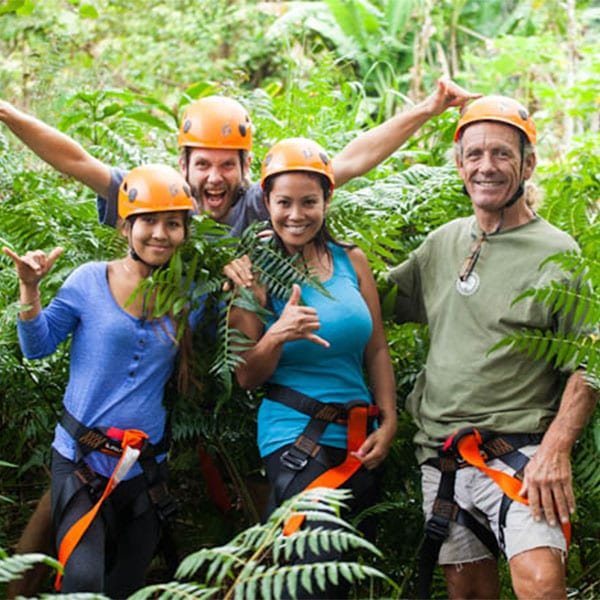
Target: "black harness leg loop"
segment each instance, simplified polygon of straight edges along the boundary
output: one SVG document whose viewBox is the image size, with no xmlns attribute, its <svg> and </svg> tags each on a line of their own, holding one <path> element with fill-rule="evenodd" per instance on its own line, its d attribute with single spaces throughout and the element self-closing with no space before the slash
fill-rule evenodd
<svg viewBox="0 0 600 600">
<path fill-rule="evenodd" d="M 499 509 L 499 535 L 500 547 L 494 533 L 457 504 L 454 497 L 455 474 L 458 469 L 467 466 L 458 454 L 457 449 L 458 441 L 466 435 L 473 433 L 474 428 L 470 427 L 457 432 L 450 437 L 439 454 L 439 458 L 432 460 L 427 463 L 441 471 L 440 483 L 431 518 L 427 521 L 419 561 L 418 592 L 420 598 L 429 598 L 433 573 L 439 557 L 440 548 L 448 535 L 450 522 L 453 521 L 470 529 L 479 540 L 488 548 L 495 558 L 499 556 L 500 548 L 504 549 L 504 530 L 506 523 L 506 516 L 512 500 L 504 494 Z M 537 433 L 499 434 L 484 430 L 479 430 L 482 440 L 481 450 L 486 460 L 498 458 L 514 469 L 516 473 L 522 472 L 529 458 L 517 450 L 523 446 L 540 443 L 544 434 Z"/>
<path fill-rule="evenodd" d="M 166 482 L 166 469 L 156 461 L 156 457 L 167 452 L 170 445 L 170 437 L 167 433 L 156 445 L 145 441 L 138 460 L 146 482 L 146 489 L 132 502 L 131 511 L 134 519 L 150 509 L 154 509 L 162 526 L 161 546 L 169 548 L 164 553 L 168 568 L 174 573 L 179 561 L 169 524 L 177 509 L 176 501 L 169 491 Z M 84 461 L 84 457 L 94 451 L 117 457 L 123 453 L 120 442 L 109 437 L 102 429 L 89 427 L 79 421 L 66 410 L 61 420 L 61 425 L 76 442 L 79 456 L 78 467 L 74 473 L 75 479 L 61 494 L 60 505 L 62 511 L 72 494 L 71 488 L 76 487 L 77 491 L 85 484 L 93 491 L 88 481 L 78 486 L 76 479 L 85 480 L 87 471 L 93 472 Z M 96 475 L 99 480 L 98 494 L 106 486 L 106 479 Z M 110 505 L 110 497 L 103 507 L 103 510 Z"/>
</svg>

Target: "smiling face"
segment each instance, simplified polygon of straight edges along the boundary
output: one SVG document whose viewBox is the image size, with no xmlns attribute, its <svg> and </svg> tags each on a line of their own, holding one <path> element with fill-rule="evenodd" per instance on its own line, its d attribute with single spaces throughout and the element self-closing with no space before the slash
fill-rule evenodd
<svg viewBox="0 0 600 600">
<path fill-rule="evenodd" d="M 266 201 L 274 231 L 281 239 L 288 253 L 293 254 L 303 249 L 307 244 L 313 240 L 320 230 L 324 222 L 326 210 L 326 203 L 323 188 L 320 181 L 319 176 L 303 172 L 287 172 L 282 174 L 273 176 L 272 186 Z"/>
<path fill-rule="evenodd" d="M 125 233 L 128 237 L 130 246 L 144 263 L 153 267 L 163 265 L 170 259 L 177 248 L 184 242 L 186 235 L 186 211 L 180 210 L 176 211 L 145 213 L 135 216 L 132 221 L 128 221 Z"/>
<path fill-rule="evenodd" d="M 225 222 L 231 208 L 238 195 L 243 179 L 243 175 L 239 150 L 203 148 L 193 148 L 188 149 L 187 165 L 183 156 L 180 161 L 180 165 L 194 196 L 197 200 L 202 210 L 208 212 L 212 218 L 219 222 Z M 249 158 L 243 168 L 249 169 Z"/>
<path fill-rule="evenodd" d="M 457 158 L 457 167 L 476 212 L 494 213 L 501 210 L 517 190 L 521 181 L 529 178 L 535 166 L 535 154 L 529 154 L 522 160 L 520 134 L 516 128 L 502 123 L 483 121 L 468 126 L 464 131 L 461 141 L 461 154 Z"/>
</svg>

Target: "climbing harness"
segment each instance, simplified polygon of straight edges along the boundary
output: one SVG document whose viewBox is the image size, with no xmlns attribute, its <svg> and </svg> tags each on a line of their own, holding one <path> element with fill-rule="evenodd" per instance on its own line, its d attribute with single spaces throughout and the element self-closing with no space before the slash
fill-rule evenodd
<svg viewBox="0 0 600 600">
<path fill-rule="evenodd" d="M 156 457 L 167 452 L 170 442 L 169 437 L 164 437 L 156 444 L 151 444 L 146 433 L 135 429 L 122 429 L 111 427 L 105 429 L 91 428 L 81 423 L 66 410 L 61 420 L 61 425 L 77 443 L 79 458 L 77 466 L 60 491 L 56 511 L 58 517 L 72 498 L 83 489 L 87 489 L 96 501 L 93 507 L 71 526 L 61 541 L 58 551 L 58 560 L 64 567 L 83 536 L 102 507 L 106 500 L 135 464 L 139 462 L 145 477 L 147 494 L 141 494 L 131 507 L 134 517 L 142 514 L 150 508 L 154 508 L 159 519 L 164 526 L 176 511 L 175 499 L 169 493 L 164 476 L 160 472 Z M 94 450 L 120 459 L 108 481 L 95 473 L 82 459 Z M 59 572 L 54 583 L 57 591 L 61 589 L 62 576 Z"/>
<path fill-rule="evenodd" d="M 310 420 L 302 432 L 294 442 L 280 457 L 280 471 L 274 483 L 272 492 L 276 503 L 283 499 L 288 488 L 295 478 L 307 465 L 312 459 L 327 465 L 327 460 L 324 449 L 319 444 L 319 439 L 329 424 L 334 423 L 347 426 L 347 451 L 345 460 L 339 465 L 329 468 L 306 486 L 305 490 L 318 487 L 337 488 L 343 485 L 362 465 L 361 461 L 352 454 L 361 447 L 372 428 L 374 420 L 379 414 L 379 408 L 364 401 L 352 401 L 345 404 L 321 402 L 288 387 L 276 384 L 268 384 L 266 392 L 266 397 L 309 416 Z M 298 513 L 289 518 L 284 527 L 283 535 L 290 535 L 300 529 L 305 517 L 302 513 Z"/>
<path fill-rule="evenodd" d="M 500 549 L 493 532 L 456 503 L 454 492 L 456 472 L 461 468 L 473 466 L 489 476 L 504 491 L 499 510 L 499 536 L 502 549 L 504 548 L 504 531 L 508 510 L 513 500 L 528 505 L 528 499 L 518 494 L 522 486 L 523 471 L 529 460 L 528 456 L 518 450 L 524 446 L 540 444 L 543 434 L 500 434 L 471 427 L 460 430 L 447 438 L 439 452 L 438 458 L 429 460 L 425 463 L 438 469 L 441 473 L 439 488 L 433 506 L 432 515 L 425 525 L 425 534 L 421 549 L 419 566 L 418 593 L 420 598 L 429 598 L 431 582 L 441 546 L 448 536 L 451 522 L 455 522 L 470 529 L 474 534 L 489 550 L 497 559 Z M 498 458 L 514 470 L 513 475 L 488 467 L 486 462 Z M 571 533 L 570 524 L 565 524 L 563 530 L 568 548 Z"/>
</svg>

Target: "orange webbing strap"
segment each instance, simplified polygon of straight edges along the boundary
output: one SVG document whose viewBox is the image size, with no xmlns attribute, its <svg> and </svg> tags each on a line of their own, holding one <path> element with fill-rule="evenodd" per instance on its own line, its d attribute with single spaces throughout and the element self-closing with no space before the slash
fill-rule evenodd
<svg viewBox="0 0 600 600">
<path fill-rule="evenodd" d="M 72 553 L 96 516 L 105 500 L 125 477 L 137 460 L 141 452 L 141 448 L 144 442 L 148 437 L 145 432 L 133 429 L 124 430 L 121 446 L 123 450 L 121 457 L 110 478 L 100 498 L 91 510 L 74 523 L 64 536 L 60 544 L 58 552 L 58 559 L 64 568 Z M 55 586 L 56 591 L 60 591 L 62 582 L 62 573 L 56 573 Z"/>
<path fill-rule="evenodd" d="M 306 486 L 305 490 L 315 489 L 319 487 L 338 488 L 348 480 L 362 466 L 362 462 L 350 453 L 358 451 L 366 439 L 369 406 L 354 406 L 349 412 L 347 430 L 347 452 L 345 460 L 341 464 L 326 471 Z M 289 518 L 283 527 L 283 535 L 288 536 L 296 532 L 302 525 L 305 519 L 305 515 L 301 513 L 296 513 Z"/>
<path fill-rule="evenodd" d="M 527 498 L 519 494 L 522 484 L 519 479 L 504 472 L 491 468 L 486 465 L 480 452 L 480 447 L 482 440 L 479 431 L 475 430 L 471 433 L 466 435 L 459 440 L 457 444 L 457 450 L 461 457 L 468 463 L 474 466 L 487 475 L 494 481 L 511 500 L 527 505 L 530 503 Z M 563 531 L 567 544 L 567 548 L 569 547 L 571 538 L 571 523 L 562 524 Z"/>
</svg>

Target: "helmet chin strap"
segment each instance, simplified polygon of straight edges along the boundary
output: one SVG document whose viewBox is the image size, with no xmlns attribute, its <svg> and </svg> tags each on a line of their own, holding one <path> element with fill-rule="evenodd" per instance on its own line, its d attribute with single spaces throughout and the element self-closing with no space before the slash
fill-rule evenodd
<svg viewBox="0 0 600 600">
<path fill-rule="evenodd" d="M 524 183 L 525 182 L 521 181 L 516 191 L 515 192 L 508 201 L 504 204 L 503 209 L 509 208 L 511 206 L 515 204 L 524 193 Z"/>
</svg>

